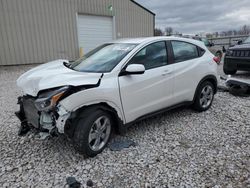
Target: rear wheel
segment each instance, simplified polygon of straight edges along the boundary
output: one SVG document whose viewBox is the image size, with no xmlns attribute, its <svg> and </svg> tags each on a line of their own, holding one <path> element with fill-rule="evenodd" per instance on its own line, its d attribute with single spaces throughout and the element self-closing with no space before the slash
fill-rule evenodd
<svg viewBox="0 0 250 188">
<path fill-rule="evenodd" d="M 202 83 L 197 90 L 196 96 L 193 107 L 194 107 L 195 110 L 199 111 L 199 112 L 208 110 L 211 106 L 214 98 L 215 89 L 213 84 L 209 81 L 206 81 Z"/>
<path fill-rule="evenodd" d="M 91 109 L 93 110 L 88 110 L 84 111 L 84 116 L 76 122 L 76 127 L 73 140 L 74 140 L 74 145 L 77 151 L 86 155 L 90 157 L 93 157 L 102 152 L 103 150 L 106 146 L 108 142 L 111 135 L 113 122 L 111 117 L 109 114 L 102 110 L 96 109 Z"/>
</svg>

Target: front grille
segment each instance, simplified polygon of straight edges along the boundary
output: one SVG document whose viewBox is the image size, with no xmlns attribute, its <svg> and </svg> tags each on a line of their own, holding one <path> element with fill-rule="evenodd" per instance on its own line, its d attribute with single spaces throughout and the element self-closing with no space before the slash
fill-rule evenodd
<svg viewBox="0 0 250 188">
<path fill-rule="evenodd" d="M 38 111 L 35 106 L 35 99 L 31 97 L 26 97 L 26 95 L 23 99 L 23 106 L 26 118 L 28 122 L 29 123 L 33 125 L 34 127 L 39 128 L 39 115 Z"/>
<path fill-rule="evenodd" d="M 233 55 L 231 56 L 236 57 L 250 57 L 250 50 L 234 50 L 233 53 Z"/>
</svg>

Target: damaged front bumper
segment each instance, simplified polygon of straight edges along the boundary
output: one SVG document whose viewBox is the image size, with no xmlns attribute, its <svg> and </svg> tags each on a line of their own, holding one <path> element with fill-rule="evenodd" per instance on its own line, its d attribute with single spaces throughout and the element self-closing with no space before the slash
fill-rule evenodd
<svg viewBox="0 0 250 188">
<path fill-rule="evenodd" d="M 67 120 L 70 116 L 70 113 L 65 110 L 62 106 L 58 106 L 50 110 L 46 111 L 40 111 L 36 108 L 35 103 L 36 98 L 29 96 L 23 96 L 18 98 L 18 103 L 20 106 L 20 110 L 17 112 L 15 112 L 16 116 L 18 117 L 21 122 L 21 126 L 18 134 L 21 136 L 26 134 L 31 128 L 35 128 L 38 132 L 45 133 L 52 136 L 58 135 L 58 133 L 64 133 L 64 128 L 67 122 Z"/>
</svg>

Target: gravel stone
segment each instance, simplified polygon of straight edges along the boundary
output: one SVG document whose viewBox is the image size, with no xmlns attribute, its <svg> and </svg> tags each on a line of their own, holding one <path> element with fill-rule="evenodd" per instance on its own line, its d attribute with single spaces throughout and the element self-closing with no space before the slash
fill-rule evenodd
<svg viewBox="0 0 250 188">
<path fill-rule="evenodd" d="M 110 142 L 127 138 L 134 141 L 139 145 L 114 152 L 107 148 L 99 155 L 94 158 L 86 158 L 75 151 L 70 143 L 63 135 L 41 141 L 35 139 L 34 132 L 30 132 L 24 137 L 18 137 L 19 120 L 15 117 L 14 112 L 18 110 L 17 97 L 23 93 L 16 87 L 16 79 L 23 73 L 34 66 L 9 66 L 0 68 L 0 184 L 4 187 L 64 187 L 67 177 L 73 176 L 85 186 L 90 178 L 95 183 L 93 187 L 154 187 L 158 188 L 166 187 L 170 188 L 175 187 L 250 187 L 250 97 L 244 98 L 232 96 L 227 92 L 218 92 L 215 97 L 213 105 L 210 110 L 199 114 L 188 108 L 179 108 L 140 122 L 131 127 L 124 136 L 114 135 Z M 237 77 L 250 78 L 250 73 L 238 72 Z M 224 75 L 219 67 L 220 75 Z M 219 83 L 224 85 L 224 80 Z"/>
<path fill-rule="evenodd" d="M 94 185 L 92 180 L 90 179 L 89 179 L 86 184 L 87 186 L 92 187 L 94 186 L 92 185 Z"/>
</svg>

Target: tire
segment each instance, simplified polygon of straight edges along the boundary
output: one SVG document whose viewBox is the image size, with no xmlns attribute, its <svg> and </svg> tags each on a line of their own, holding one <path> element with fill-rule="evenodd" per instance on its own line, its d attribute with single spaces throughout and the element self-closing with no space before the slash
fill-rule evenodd
<svg viewBox="0 0 250 188">
<path fill-rule="evenodd" d="M 211 106 L 213 101 L 215 92 L 215 88 L 213 84 L 209 81 L 204 81 L 197 89 L 194 101 L 193 107 L 196 111 L 200 112 L 208 110 Z"/>
<path fill-rule="evenodd" d="M 83 116 L 79 119 L 75 121 L 75 126 L 76 126 L 73 139 L 74 146 L 77 151 L 89 157 L 93 157 L 102 152 L 106 146 L 110 138 L 112 130 L 113 124 L 112 118 L 109 113 L 106 112 L 97 108 L 90 108 L 92 109 L 88 109 L 83 112 Z"/>
<path fill-rule="evenodd" d="M 236 70 L 229 70 L 224 67 L 223 66 L 223 70 L 226 75 L 232 75 L 236 73 L 238 71 Z"/>
</svg>

